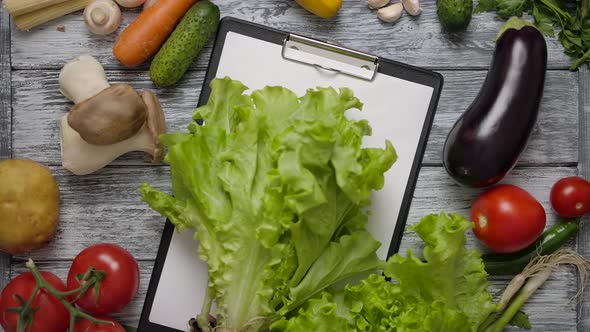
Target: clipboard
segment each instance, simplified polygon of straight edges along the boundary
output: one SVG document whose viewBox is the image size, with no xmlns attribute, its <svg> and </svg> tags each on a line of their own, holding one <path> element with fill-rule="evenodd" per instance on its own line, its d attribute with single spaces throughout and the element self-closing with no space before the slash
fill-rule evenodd
<svg viewBox="0 0 590 332">
<path fill-rule="evenodd" d="M 385 175 L 384 189 L 373 194 L 368 229 L 383 245 L 376 254 L 384 260 L 398 251 L 405 226 L 420 166 L 442 87 L 443 77 L 437 73 L 353 50 L 331 43 L 293 34 L 227 16 L 220 24 L 198 105 L 206 104 L 210 94 L 209 82 L 216 77 L 228 76 L 245 84 L 252 91 L 270 85 L 284 86 L 302 96 L 307 89 L 319 86 L 349 87 L 364 104 L 363 111 L 349 115 L 355 118 L 366 118 L 373 129 L 373 136 L 365 137 L 363 145 L 383 147 L 385 139 L 390 139 L 398 154 L 398 160 Z M 197 258 L 197 244 L 193 238 L 193 231 L 176 232 L 170 222 L 166 221 L 139 324 L 138 332 L 169 332 L 190 331 L 189 319 L 200 312 L 207 283 L 207 265 Z"/>
</svg>

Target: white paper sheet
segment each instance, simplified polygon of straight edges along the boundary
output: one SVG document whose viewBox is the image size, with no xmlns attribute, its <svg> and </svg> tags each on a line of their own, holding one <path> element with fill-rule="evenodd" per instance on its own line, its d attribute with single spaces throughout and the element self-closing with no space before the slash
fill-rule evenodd
<svg viewBox="0 0 590 332">
<path fill-rule="evenodd" d="M 337 74 L 300 63 L 284 60 L 281 56 L 282 45 L 267 42 L 233 32 L 227 34 L 216 77 L 228 76 L 241 81 L 252 90 L 271 85 L 285 86 L 302 96 L 308 88 L 321 86 L 344 87 L 351 88 L 356 96 L 364 103 L 363 111 L 348 111 L 350 117 L 367 119 L 373 130 L 373 136 L 364 138 L 364 145 L 372 147 L 383 147 L 385 139 L 390 139 L 398 154 L 398 160 L 386 174 L 384 189 L 373 194 L 368 229 L 382 245 L 377 254 L 385 259 L 392 238 L 418 144 L 434 88 L 378 73 L 372 82 L 356 78 Z M 207 266 L 196 258 L 196 244 L 192 237 L 192 230 L 181 234 L 174 234 L 156 293 L 149 318 L 151 322 L 185 331 L 187 330 L 187 319 L 200 311 L 207 284 Z"/>
</svg>

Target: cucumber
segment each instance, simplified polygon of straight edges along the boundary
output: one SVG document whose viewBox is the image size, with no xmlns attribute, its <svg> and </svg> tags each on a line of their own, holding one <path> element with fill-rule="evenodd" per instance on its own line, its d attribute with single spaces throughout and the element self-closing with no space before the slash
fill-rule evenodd
<svg viewBox="0 0 590 332">
<path fill-rule="evenodd" d="M 533 258 L 538 255 L 547 255 L 556 251 L 571 239 L 577 232 L 579 228 L 579 218 L 560 222 L 547 230 L 541 235 L 537 241 L 528 247 L 518 252 L 510 254 L 490 254 L 482 255 L 482 259 L 487 273 L 491 275 L 510 275 L 520 273 Z"/>
<path fill-rule="evenodd" d="M 467 27 L 471 21 L 473 9 L 473 0 L 437 0 L 437 13 L 443 26 L 449 30 L 454 31 L 463 29 Z"/>
<path fill-rule="evenodd" d="M 158 52 L 151 63 L 150 72 L 150 77 L 155 84 L 162 87 L 173 85 L 182 78 L 191 64 L 202 49 L 212 34 L 216 31 L 220 18 L 220 12 L 218 7 L 214 4 L 207 0 L 203 0 L 198 2 L 189 9 L 169 38 Z"/>
</svg>

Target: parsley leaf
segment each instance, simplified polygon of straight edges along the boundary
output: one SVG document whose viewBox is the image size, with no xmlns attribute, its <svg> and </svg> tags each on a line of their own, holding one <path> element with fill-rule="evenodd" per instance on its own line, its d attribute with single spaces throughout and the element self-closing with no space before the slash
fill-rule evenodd
<svg viewBox="0 0 590 332">
<path fill-rule="evenodd" d="M 551 37 L 555 37 L 553 22 L 550 11 L 544 7 L 535 5 L 532 11 L 532 16 L 534 17 L 536 26 L 543 34 Z"/>
<path fill-rule="evenodd" d="M 522 311 L 518 311 L 509 323 L 510 325 L 526 329 L 531 329 L 532 327 L 527 314 Z"/>
<path fill-rule="evenodd" d="M 530 6 L 530 0 L 499 0 L 497 6 L 497 12 L 499 16 L 507 17 L 510 16 L 522 16 L 523 12 Z"/>
<path fill-rule="evenodd" d="M 480 0 L 477 5 L 474 11 L 476 13 L 486 12 L 495 10 L 497 6 L 497 0 Z"/>
</svg>

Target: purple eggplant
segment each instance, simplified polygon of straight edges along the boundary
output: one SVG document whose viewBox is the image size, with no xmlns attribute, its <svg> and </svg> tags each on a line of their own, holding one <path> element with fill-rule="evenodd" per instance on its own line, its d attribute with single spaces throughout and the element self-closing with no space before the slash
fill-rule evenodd
<svg viewBox="0 0 590 332">
<path fill-rule="evenodd" d="M 544 87 L 547 59 L 547 47 L 543 35 L 534 27 L 522 23 L 515 27 L 507 27 L 501 31 L 497 41 L 491 65 L 483 85 L 477 97 L 452 128 L 446 140 L 443 151 L 443 164 L 449 175 L 460 184 L 469 187 L 484 187 L 497 183 L 513 168 L 527 144 L 537 119 Z"/>
</svg>

